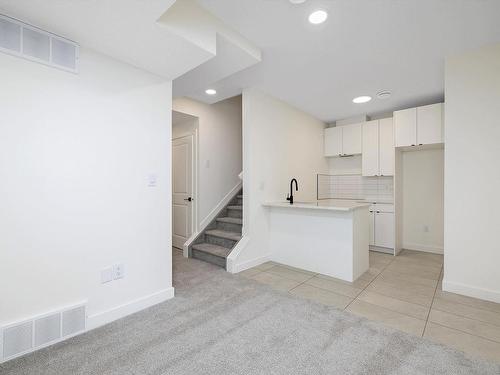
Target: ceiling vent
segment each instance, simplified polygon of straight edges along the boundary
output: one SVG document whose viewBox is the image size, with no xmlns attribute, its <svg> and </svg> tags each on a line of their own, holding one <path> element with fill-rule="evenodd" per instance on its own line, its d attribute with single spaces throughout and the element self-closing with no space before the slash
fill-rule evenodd
<svg viewBox="0 0 500 375">
<path fill-rule="evenodd" d="M 74 73 L 78 73 L 78 66 L 79 46 L 74 42 L 43 30 L 37 28 L 4 15 L 0 15 L 0 51 L 6 53 Z"/>
</svg>

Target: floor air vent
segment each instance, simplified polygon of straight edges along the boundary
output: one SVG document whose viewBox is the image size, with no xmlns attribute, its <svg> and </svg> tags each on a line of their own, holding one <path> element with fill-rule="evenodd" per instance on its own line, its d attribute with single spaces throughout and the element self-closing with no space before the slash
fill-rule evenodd
<svg viewBox="0 0 500 375">
<path fill-rule="evenodd" d="M 32 26 L 4 15 L 0 15 L 0 51 L 16 56 L 25 58 L 37 62 L 75 73 L 78 71 L 78 58 L 79 48 L 77 44 L 69 40 Z"/>
<path fill-rule="evenodd" d="M 79 304 L 50 313 L 34 317 L 32 319 L 18 323 L 11 324 L 2 328 L 1 332 L 0 351 L 0 363 L 74 336 L 83 332 L 86 330 L 86 304 Z"/>
</svg>

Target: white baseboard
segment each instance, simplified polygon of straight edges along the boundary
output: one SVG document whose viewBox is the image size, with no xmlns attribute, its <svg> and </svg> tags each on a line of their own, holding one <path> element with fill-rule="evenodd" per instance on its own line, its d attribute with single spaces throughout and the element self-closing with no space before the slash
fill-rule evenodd
<svg viewBox="0 0 500 375">
<path fill-rule="evenodd" d="M 443 291 L 464 295 L 470 297 L 493 302 L 500 303 L 500 291 L 496 291 L 488 289 L 473 286 L 460 283 L 443 280 Z"/>
<path fill-rule="evenodd" d="M 243 271 L 254 267 L 264 263 L 270 261 L 270 255 L 266 255 L 266 256 L 259 257 L 239 264 L 235 264 L 231 267 L 230 271 L 228 266 L 228 272 L 234 273 L 238 273 Z"/>
<path fill-rule="evenodd" d="M 413 250 L 432 253 L 439 254 L 443 254 L 444 252 L 443 247 L 413 243 L 403 243 L 402 249 L 403 248 L 404 249 Z"/>
<path fill-rule="evenodd" d="M 102 312 L 88 316 L 87 321 L 87 330 L 91 330 L 119 319 L 170 299 L 174 297 L 174 288 L 170 286 L 170 288 L 162 290 L 144 297 L 142 297 L 124 304 Z"/>
</svg>

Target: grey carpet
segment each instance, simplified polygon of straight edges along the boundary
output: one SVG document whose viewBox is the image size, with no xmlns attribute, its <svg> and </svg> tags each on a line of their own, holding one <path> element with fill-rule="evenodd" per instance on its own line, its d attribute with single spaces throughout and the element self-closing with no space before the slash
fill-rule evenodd
<svg viewBox="0 0 500 375">
<path fill-rule="evenodd" d="M 228 274 L 218 267 L 192 259 L 186 260 L 176 254 L 174 258 L 174 285 L 176 289 L 176 298 L 83 335 L 0 366 L 0 375 L 34 374 L 38 375 L 117 374 L 347 374 L 500 374 L 500 365 L 468 359 L 461 353 L 357 317 L 348 313 L 271 290 L 267 287 L 242 277 Z"/>
</svg>

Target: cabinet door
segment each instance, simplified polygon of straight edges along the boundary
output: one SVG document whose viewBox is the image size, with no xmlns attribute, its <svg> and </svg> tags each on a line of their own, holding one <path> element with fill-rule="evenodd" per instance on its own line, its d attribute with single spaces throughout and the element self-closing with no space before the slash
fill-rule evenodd
<svg viewBox="0 0 500 375">
<path fill-rule="evenodd" d="M 419 107 L 417 109 L 417 140 L 418 144 L 430 144 L 443 143 L 443 104 L 441 103 Z"/>
<path fill-rule="evenodd" d="M 393 176 L 394 174 L 395 153 L 394 142 L 393 120 L 391 117 L 387 119 L 383 119 L 379 121 L 379 174 L 382 176 Z"/>
<path fill-rule="evenodd" d="M 324 156 L 340 156 L 342 153 L 342 127 L 332 127 L 330 128 L 326 128 L 324 132 Z"/>
<path fill-rule="evenodd" d="M 362 154 L 362 124 L 354 124 L 352 125 L 348 125 L 342 126 L 343 131 L 342 140 L 343 140 L 342 151 L 343 155 L 347 155 Z"/>
<path fill-rule="evenodd" d="M 394 128 L 395 146 L 398 147 L 417 145 L 417 108 L 411 108 L 409 109 L 394 112 Z"/>
<path fill-rule="evenodd" d="M 369 228 L 370 232 L 369 243 L 370 246 L 374 246 L 375 244 L 375 214 L 374 212 L 370 210 L 369 215 Z"/>
<path fill-rule="evenodd" d="M 378 119 L 373 121 L 369 121 L 363 124 L 362 129 L 362 176 L 379 176 L 379 123 Z"/>
<path fill-rule="evenodd" d="M 394 213 L 384 212 L 375 212 L 375 245 L 377 246 L 389 248 L 394 248 Z"/>
</svg>

